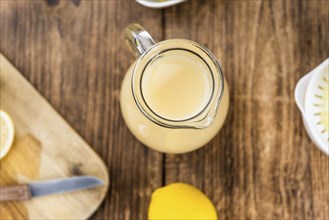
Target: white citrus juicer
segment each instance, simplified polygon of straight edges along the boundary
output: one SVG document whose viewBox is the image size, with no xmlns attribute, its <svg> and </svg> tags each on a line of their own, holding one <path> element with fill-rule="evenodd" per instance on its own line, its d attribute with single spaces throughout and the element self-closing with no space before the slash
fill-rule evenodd
<svg viewBox="0 0 329 220">
<path fill-rule="evenodd" d="M 295 89 L 295 98 L 297 105 L 302 113 L 304 125 L 308 134 L 312 140 L 320 150 L 329 156 L 329 89 L 329 58 L 322 63 L 314 69 L 309 73 L 302 77 L 298 82 Z"/>
</svg>

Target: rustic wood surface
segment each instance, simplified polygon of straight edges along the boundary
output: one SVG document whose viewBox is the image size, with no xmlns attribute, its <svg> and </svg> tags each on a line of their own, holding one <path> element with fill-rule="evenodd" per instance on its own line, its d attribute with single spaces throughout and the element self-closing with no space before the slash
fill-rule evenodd
<svg viewBox="0 0 329 220">
<path fill-rule="evenodd" d="M 106 199 L 92 219 L 146 219 L 151 192 L 157 187 L 173 182 L 180 181 L 193 184 L 205 192 L 216 206 L 220 219 L 329 219 L 329 158 L 319 151 L 309 139 L 303 127 L 301 116 L 294 102 L 293 93 L 295 85 L 299 78 L 316 66 L 329 56 L 329 1 L 311 0 L 288 1 L 284 0 L 263 1 L 253 0 L 202 0 L 190 0 L 180 5 L 163 10 L 148 9 L 131 0 L 84 1 L 76 0 L 19 1 L 1 0 L 0 37 L 1 41 L 0 50 L 72 126 L 95 150 L 104 160 L 110 172 L 111 184 Z M 182 155 L 164 155 L 145 148 L 129 132 L 122 119 L 119 107 L 120 84 L 125 72 L 134 59 L 122 37 L 122 29 L 131 22 L 141 23 L 157 41 L 170 38 L 185 38 L 194 40 L 207 46 L 220 60 L 230 87 L 231 106 L 228 118 L 221 132 L 205 147 L 195 152 Z"/>
</svg>

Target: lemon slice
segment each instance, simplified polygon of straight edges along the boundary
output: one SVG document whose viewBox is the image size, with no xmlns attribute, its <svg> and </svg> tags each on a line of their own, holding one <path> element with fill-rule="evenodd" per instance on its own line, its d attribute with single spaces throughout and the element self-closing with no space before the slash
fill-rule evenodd
<svg viewBox="0 0 329 220">
<path fill-rule="evenodd" d="M 160 188 L 153 192 L 151 201 L 148 212 L 148 220 L 185 220 L 187 219 L 192 220 L 202 219 L 213 220 L 218 220 L 215 207 L 206 195 L 202 192 L 193 186 L 187 184 L 181 183 L 174 183 L 167 186 Z"/>
<path fill-rule="evenodd" d="M 11 119 L 9 115 L 5 112 L 1 110 L 0 111 L 0 122 L 1 120 L 0 129 L 0 135 L 1 133 L 0 140 L 0 159 L 1 159 L 7 154 L 10 149 L 14 139 L 14 127 Z"/>
</svg>

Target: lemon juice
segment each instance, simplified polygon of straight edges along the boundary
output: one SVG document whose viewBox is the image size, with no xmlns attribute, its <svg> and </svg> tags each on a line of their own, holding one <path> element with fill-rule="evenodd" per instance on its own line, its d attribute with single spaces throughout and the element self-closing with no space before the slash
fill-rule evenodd
<svg viewBox="0 0 329 220">
<path fill-rule="evenodd" d="M 201 63 L 195 61 L 192 57 L 184 55 L 184 52 L 172 51 L 172 52 L 153 60 L 145 70 L 142 81 L 142 89 L 146 103 L 148 104 L 151 109 L 161 116 L 168 119 L 181 120 L 192 117 L 201 111 L 206 105 L 211 95 L 211 82 L 207 75 L 209 71 L 206 66 Z"/>
<path fill-rule="evenodd" d="M 225 79 L 216 63 L 209 55 L 197 47 L 195 43 L 188 41 L 177 39 L 172 39 L 160 43 L 138 59 L 129 68 L 122 82 L 120 97 L 120 105 L 123 118 L 127 126 L 134 136 L 145 145 L 155 150 L 166 153 L 184 153 L 192 151 L 201 147 L 208 143 L 218 132 L 224 123 L 228 112 L 229 104 L 229 95 L 228 86 Z M 188 124 L 193 122 L 195 124 L 199 123 L 200 127 L 192 126 Z M 176 127 L 179 122 L 182 126 Z M 160 119 L 164 123 L 159 123 Z"/>
</svg>

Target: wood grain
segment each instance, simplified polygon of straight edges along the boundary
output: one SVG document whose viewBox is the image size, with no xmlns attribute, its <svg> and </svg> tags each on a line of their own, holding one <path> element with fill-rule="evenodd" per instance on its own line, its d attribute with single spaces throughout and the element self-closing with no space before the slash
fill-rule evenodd
<svg viewBox="0 0 329 220">
<path fill-rule="evenodd" d="M 31 199 L 31 191 L 28 185 L 29 184 L 19 184 L 21 185 L 5 186 L 1 186 L 0 191 L 0 202 L 9 201 L 23 201 Z"/>
<path fill-rule="evenodd" d="M 220 60 L 230 87 L 231 105 L 229 116 L 224 127 L 215 139 L 204 148 L 191 154 L 166 157 L 166 182 L 184 181 L 200 187 L 215 203 L 221 219 L 329 219 L 329 159 L 312 144 L 304 130 L 300 115 L 294 101 L 293 93 L 297 80 L 328 57 L 328 11 L 329 1 L 210 1 L 206 3 L 199 1 L 190 1 L 177 7 L 168 9 L 165 14 L 166 26 L 165 38 L 175 37 L 192 39 L 208 46 Z"/>
<path fill-rule="evenodd" d="M 151 192 L 158 186 L 177 181 L 191 183 L 204 191 L 212 200 L 216 206 L 220 219 L 329 219 L 329 159 L 313 145 L 304 130 L 300 114 L 294 102 L 293 91 L 297 80 L 329 56 L 329 1 L 309 0 L 294 1 L 276 0 L 262 1 L 258 0 L 212 1 L 189 0 L 177 6 L 162 10 L 154 10 L 142 7 L 133 0 L 90 1 L 68 0 L 17 1 L 1 0 L 0 41 L 0 49 L 21 71 L 36 88 L 87 141 L 105 161 L 111 174 L 112 184 L 104 203 L 92 219 L 145 219 Z M 185 38 L 194 40 L 207 46 L 220 60 L 230 88 L 231 107 L 227 121 L 218 136 L 205 147 L 195 152 L 183 155 L 163 155 L 143 147 L 129 132 L 124 123 L 119 110 L 119 96 L 120 84 L 124 74 L 134 59 L 121 37 L 123 27 L 132 22 L 140 23 L 150 32 L 156 41 L 171 38 Z"/>
<path fill-rule="evenodd" d="M 11 196 L 26 201 L 22 202 L 0 202 L 0 219 L 12 220 L 21 219 L 86 219 L 90 217 L 100 205 L 105 196 L 109 185 L 108 172 L 105 165 L 90 147 L 85 142 L 66 122 L 33 87 L 8 61 L 1 53 L 0 60 L 1 65 L 0 72 L 0 91 L 1 108 L 11 116 L 15 130 L 15 136 L 13 144 L 10 151 L 0 162 L 0 197 L 5 200 L 9 200 Z M 104 185 L 100 187 L 89 189 L 58 195 L 47 196 L 40 198 L 34 198 L 30 200 L 31 193 L 26 184 L 31 182 L 63 178 L 83 175 L 94 176 L 103 180 Z M 14 190 L 8 190 L 12 193 L 4 193 L 11 187 L 17 191 L 16 196 Z M 18 191 L 17 185 L 21 185 Z"/>
<path fill-rule="evenodd" d="M 162 184 L 162 155 L 145 148 L 132 136 L 123 122 L 119 108 L 119 91 L 123 77 L 130 64 L 135 60 L 125 43 L 122 34 L 122 30 L 125 26 L 134 21 L 142 24 L 153 33 L 155 39 L 161 39 L 161 18 L 156 11 L 150 11 L 132 1 L 78 1 L 56 1 L 22 1 L 18 2 L 6 1 L 1 1 L 1 39 L 1 45 L 0 50 L 4 53 L 59 112 L 85 139 L 103 159 L 108 167 L 111 181 L 111 185 L 100 212 L 96 213 L 95 218 L 124 219 L 134 218 L 145 219 L 151 191 Z"/>
</svg>

